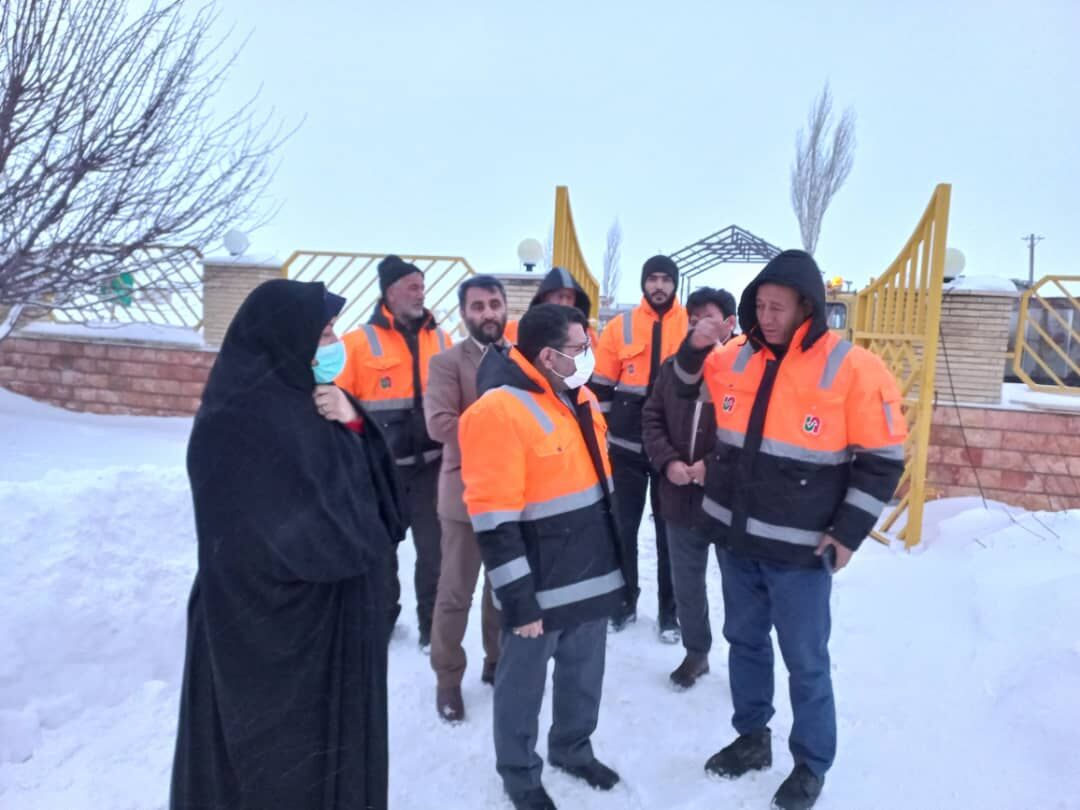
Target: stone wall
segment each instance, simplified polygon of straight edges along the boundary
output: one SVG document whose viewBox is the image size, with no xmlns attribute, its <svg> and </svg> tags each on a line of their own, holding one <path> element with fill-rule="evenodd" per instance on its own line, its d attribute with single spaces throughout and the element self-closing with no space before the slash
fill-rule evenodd
<svg viewBox="0 0 1080 810">
<path fill-rule="evenodd" d="M 940 498 L 979 495 L 981 490 L 988 498 L 1032 510 L 1055 510 L 1080 508 L 1080 413 L 1061 413 L 939 404 L 934 411 L 928 460 L 927 484 Z"/>
</svg>

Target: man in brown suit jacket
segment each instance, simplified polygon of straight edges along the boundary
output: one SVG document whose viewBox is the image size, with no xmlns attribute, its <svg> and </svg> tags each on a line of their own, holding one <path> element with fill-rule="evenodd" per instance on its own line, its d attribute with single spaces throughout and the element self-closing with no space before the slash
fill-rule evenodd
<svg viewBox="0 0 1080 810">
<path fill-rule="evenodd" d="M 480 275 L 469 278 L 459 288 L 459 304 L 469 337 L 431 359 L 428 371 L 428 384 L 424 396 L 424 411 L 429 435 L 444 446 L 438 488 L 438 514 L 442 532 L 442 556 L 432 628 L 431 663 L 437 679 L 436 709 L 443 720 L 453 723 L 464 720 L 465 712 L 461 686 L 467 660 L 462 644 L 481 565 L 480 550 L 464 504 L 458 429 L 459 416 L 477 399 L 476 378 L 480 360 L 493 344 L 502 344 L 507 315 L 505 290 L 497 278 Z M 500 622 L 492 598 L 490 583 L 485 579 L 481 608 L 482 630 L 485 658 L 481 680 L 492 685 L 499 651 Z"/>
</svg>

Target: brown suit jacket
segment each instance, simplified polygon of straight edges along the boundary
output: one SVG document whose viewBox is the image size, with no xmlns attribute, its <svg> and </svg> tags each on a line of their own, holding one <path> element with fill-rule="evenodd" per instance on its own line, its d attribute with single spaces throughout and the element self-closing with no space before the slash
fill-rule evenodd
<svg viewBox="0 0 1080 810">
<path fill-rule="evenodd" d="M 472 338 L 465 338 L 449 349 L 433 356 L 429 363 L 427 388 L 424 395 L 424 412 L 428 432 L 432 439 L 443 444 L 443 451 L 438 488 L 438 515 L 443 518 L 468 523 L 469 519 L 463 499 L 464 488 L 461 473 L 461 454 L 458 436 L 459 416 L 477 399 L 476 378 L 483 351 Z"/>
</svg>

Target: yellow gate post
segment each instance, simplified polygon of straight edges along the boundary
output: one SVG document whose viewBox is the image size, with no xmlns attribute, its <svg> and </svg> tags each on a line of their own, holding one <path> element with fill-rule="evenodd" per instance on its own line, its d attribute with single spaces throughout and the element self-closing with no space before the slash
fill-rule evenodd
<svg viewBox="0 0 1080 810">
<path fill-rule="evenodd" d="M 914 232 L 894 262 L 875 280 L 858 294 L 852 340 L 882 357 L 898 380 L 904 399 L 904 411 L 910 428 L 906 449 L 906 467 L 898 489 L 902 494 L 899 504 L 886 514 L 880 531 L 871 532 L 873 537 L 882 542 L 890 541 L 886 535 L 906 510 L 908 520 L 898 534 L 908 548 L 920 543 L 926 488 L 926 469 L 933 409 L 936 362 L 942 303 L 942 291 L 951 189 L 949 184 L 939 184 Z"/>
<path fill-rule="evenodd" d="M 599 311 L 599 301 L 600 293 L 599 284 L 589 270 L 579 244 L 570 207 L 568 191 L 567 186 L 556 186 L 556 195 L 552 264 L 568 271 L 590 298 L 591 304 L 590 320 L 596 327 Z"/>
</svg>

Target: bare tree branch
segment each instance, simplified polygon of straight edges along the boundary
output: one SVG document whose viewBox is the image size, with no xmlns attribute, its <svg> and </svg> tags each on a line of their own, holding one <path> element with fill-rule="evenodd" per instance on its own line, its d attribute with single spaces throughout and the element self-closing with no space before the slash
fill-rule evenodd
<svg viewBox="0 0 1080 810">
<path fill-rule="evenodd" d="M 830 88 L 827 82 L 822 92 L 815 100 L 809 113 L 806 130 L 799 129 L 796 139 L 796 158 L 791 170 L 791 202 L 798 221 L 804 249 L 811 254 L 815 252 L 825 212 L 837 192 L 849 176 L 853 166 L 855 146 L 855 112 L 850 108 L 846 109 L 834 129 L 832 118 L 832 98 Z"/>
<path fill-rule="evenodd" d="M 607 231 L 606 247 L 603 259 L 602 300 L 608 307 L 614 303 L 617 295 L 621 274 L 620 259 L 622 236 L 622 230 L 617 216 Z"/>
<path fill-rule="evenodd" d="M 0 286 L 0 304 L 70 309 L 100 301 L 101 289 L 120 274 L 139 269 L 166 244 L 204 249 L 231 227 L 257 228 L 269 215 L 261 201 L 273 173 L 272 156 L 289 135 L 271 114 L 257 115 L 254 98 L 228 116 L 213 116 L 214 102 L 239 51 L 226 51 L 228 36 L 216 38 L 217 10 L 213 4 L 193 8 L 186 0 L 156 2 L 130 17 L 124 0 L 6 0 L 0 13 Z M 148 272 L 168 273 L 175 264 L 166 261 Z"/>
</svg>

